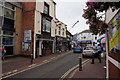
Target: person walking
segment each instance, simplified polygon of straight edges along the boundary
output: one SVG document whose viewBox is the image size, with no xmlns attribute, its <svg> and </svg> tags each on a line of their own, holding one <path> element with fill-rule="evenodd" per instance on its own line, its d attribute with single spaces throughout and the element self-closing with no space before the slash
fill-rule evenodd
<svg viewBox="0 0 120 80">
<path fill-rule="evenodd" d="M 3 61 L 4 59 L 5 61 L 5 55 L 6 51 L 3 44 L 2 43 L 0 50 L 0 55 Z"/>
<path fill-rule="evenodd" d="M 97 56 L 100 64 L 101 62 L 101 55 L 102 49 L 100 44 L 98 44 L 97 50 L 98 48 Z"/>
<path fill-rule="evenodd" d="M 93 42 L 93 46 L 91 47 L 93 47 L 92 60 L 91 64 L 94 64 L 94 60 L 95 56 L 97 53 L 97 45 L 96 47 L 95 42 Z"/>
</svg>

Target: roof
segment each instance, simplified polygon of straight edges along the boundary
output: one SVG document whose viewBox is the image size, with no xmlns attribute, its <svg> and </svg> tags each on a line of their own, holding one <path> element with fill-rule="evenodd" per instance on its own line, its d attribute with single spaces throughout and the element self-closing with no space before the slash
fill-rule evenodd
<svg viewBox="0 0 120 80">
<path fill-rule="evenodd" d="M 86 30 L 85 30 L 79 33 L 79 34 L 84 33 L 93 33 L 88 29 Z"/>
</svg>

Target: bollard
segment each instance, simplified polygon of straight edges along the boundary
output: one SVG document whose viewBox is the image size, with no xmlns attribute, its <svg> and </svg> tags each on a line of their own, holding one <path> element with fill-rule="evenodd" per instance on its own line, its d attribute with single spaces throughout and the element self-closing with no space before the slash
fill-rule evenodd
<svg viewBox="0 0 120 80">
<path fill-rule="evenodd" d="M 33 54 L 31 54 L 31 64 L 33 64 Z"/>
<path fill-rule="evenodd" d="M 79 57 L 79 71 L 82 71 L 82 57 Z"/>
</svg>

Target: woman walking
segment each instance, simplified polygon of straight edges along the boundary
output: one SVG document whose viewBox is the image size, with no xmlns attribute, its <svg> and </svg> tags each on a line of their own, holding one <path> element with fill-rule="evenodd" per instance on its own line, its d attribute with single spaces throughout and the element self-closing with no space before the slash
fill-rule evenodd
<svg viewBox="0 0 120 80">
<path fill-rule="evenodd" d="M 3 44 L 2 43 L 0 50 L 0 57 L 3 59 L 1 60 L 5 60 L 5 54 L 6 52 Z"/>
</svg>

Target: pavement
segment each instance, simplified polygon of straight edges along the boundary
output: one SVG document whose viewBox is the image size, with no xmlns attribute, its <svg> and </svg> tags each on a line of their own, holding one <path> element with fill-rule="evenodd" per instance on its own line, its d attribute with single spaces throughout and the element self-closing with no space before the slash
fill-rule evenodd
<svg viewBox="0 0 120 80">
<path fill-rule="evenodd" d="M 99 63 L 98 59 L 95 59 L 95 63 L 93 64 L 91 64 L 91 60 L 90 60 L 86 63 L 83 65 L 82 70 L 83 71 L 79 71 L 79 68 L 78 68 L 75 70 L 74 71 L 70 76 L 69 78 L 75 78 L 88 79 L 105 79 L 106 77 L 105 78 L 106 73 L 106 69 L 104 69 L 105 63 L 105 58 L 102 58 L 102 63 Z"/>
<path fill-rule="evenodd" d="M 20 57 L 22 56 L 17 57 L 9 58 L 4 61 L 2 61 L 2 75 L 3 77 L 9 75 L 20 71 L 34 66 L 38 64 L 42 64 L 48 61 L 54 60 L 55 59 L 59 57 L 67 54 L 73 51 L 68 51 L 66 52 L 62 52 L 58 54 L 52 54 L 48 56 L 39 57 L 33 60 L 33 64 L 31 64 L 31 58 L 27 57 Z"/>
</svg>

